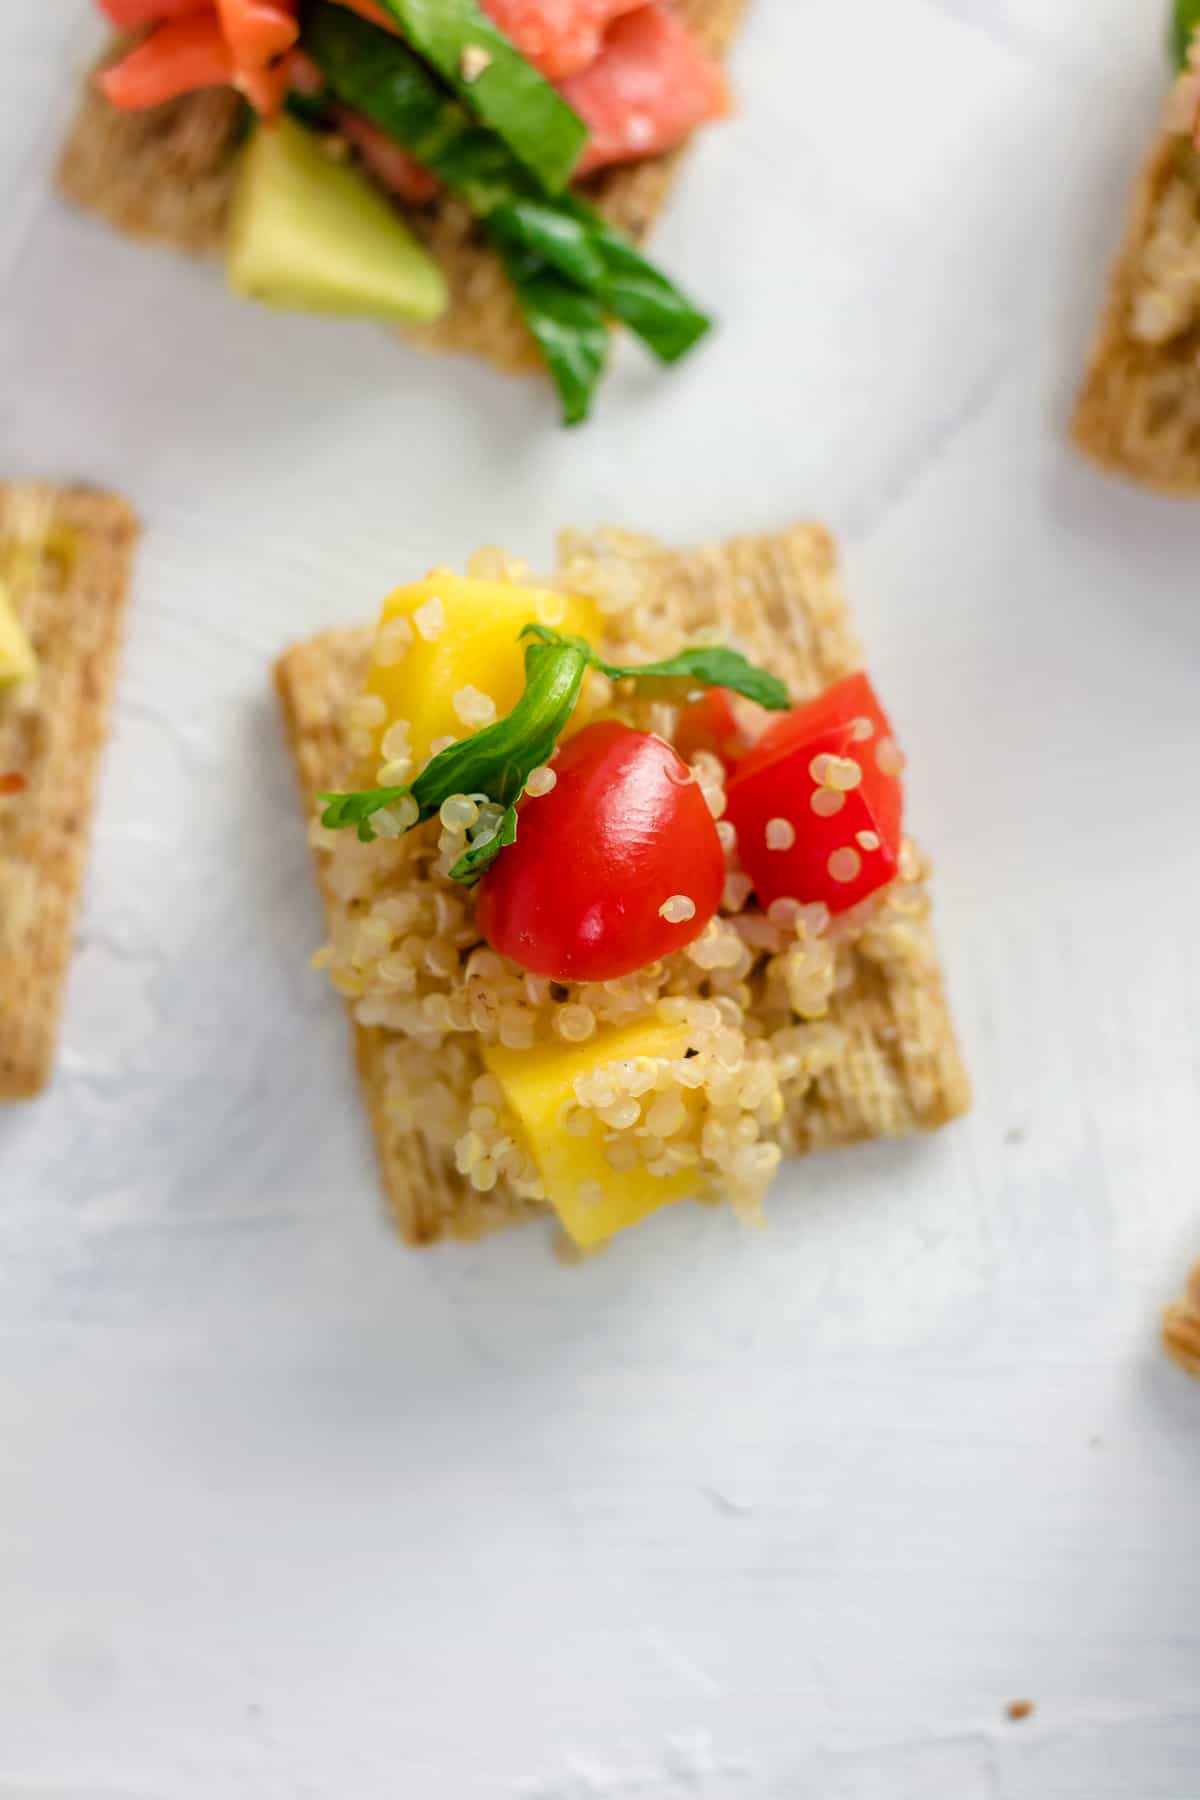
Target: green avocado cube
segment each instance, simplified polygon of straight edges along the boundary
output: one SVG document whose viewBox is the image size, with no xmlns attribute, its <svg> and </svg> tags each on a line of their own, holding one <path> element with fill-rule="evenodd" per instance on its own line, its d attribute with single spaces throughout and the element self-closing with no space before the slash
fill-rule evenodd
<svg viewBox="0 0 1200 1800">
<path fill-rule="evenodd" d="M 383 197 L 357 170 L 333 159 L 308 130 L 285 116 L 272 126 L 258 128 L 245 152 L 233 205 L 227 248 L 227 277 L 237 294 L 274 306 L 330 314 L 374 317 L 391 321 L 428 322 L 438 317 L 448 303 L 443 272 Z"/>
</svg>

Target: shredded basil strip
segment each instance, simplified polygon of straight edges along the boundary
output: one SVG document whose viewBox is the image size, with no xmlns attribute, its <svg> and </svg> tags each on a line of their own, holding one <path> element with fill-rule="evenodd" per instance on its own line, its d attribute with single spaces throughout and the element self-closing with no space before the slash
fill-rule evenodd
<svg viewBox="0 0 1200 1800">
<path fill-rule="evenodd" d="M 539 346 L 559 396 L 563 423 L 569 427 L 583 422 L 588 418 L 594 393 L 607 363 L 609 336 L 602 307 L 592 296 L 572 286 L 564 277 L 533 254 L 496 237 L 494 246 L 502 259 L 522 316 Z"/>
<path fill-rule="evenodd" d="M 380 0 L 383 7 L 395 20 L 407 40 L 551 193 L 563 189 L 575 168 L 587 139 L 587 127 L 562 96 L 472 0 Z"/>
<path fill-rule="evenodd" d="M 685 681 L 704 688 L 721 687 L 736 693 L 771 711 L 786 711 L 791 703 L 786 686 L 780 678 L 752 663 L 739 652 L 720 645 L 695 646 L 659 663 L 621 666 L 609 663 L 597 655 L 583 639 L 571 638 L 540 625 L 528 625 L 522 635 L 546 643 L 573 643 L 587 649 L 590 666 L 615 681 L 627 679 Z"/>
<path fill-rule="evenodd" d="M 375 813 L 410 794 L 420 810 L 415 825 L 436 816 L 445 800 L 457 795 L 482 793 L 514 815 L 508 837 L 503 821 L 491 858 L 516 837 L 515 808 L 532 770 L 548 762 L 575 707 L 589 663 L 588 647 L 566 641 L 549 644 L 529 642 L 525 650 L 525 691 L 506 717 L 438 753 L 409 786 L 380 788 L 348 794 L 321 793 L 321 823 L 332 830 L 356 825 L 360 839 L 368 843 L 378 835 L 369 822 Z M 474 880 L 482 870 L 467 855 L 459 866 L 469 862 Z"/>
</svg>

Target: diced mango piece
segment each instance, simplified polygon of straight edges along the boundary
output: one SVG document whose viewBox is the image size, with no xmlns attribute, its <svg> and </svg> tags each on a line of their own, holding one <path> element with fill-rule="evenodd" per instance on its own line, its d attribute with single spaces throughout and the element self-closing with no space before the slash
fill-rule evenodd
<svg viewBox="0 0 1200 1800">
<path fill-rule="evenodd" d="M 455 711 L 454 696 L 470 687 L 493 699 L 498 717 L 510 711 L 524 692 L 524 647 L 518 640 L 524 625 L 538 623 L 597 642 L 600 634 L 600 615 L 591 600 L 508 583 L 474 580 L 436 571 L 418 582 L 395 590 L 384 602 L 379 626 L 399 617 L 409 621 L 413 637 L 408 649 L 388 648 L 386 664 L 372 660 L 366 690 L 383 698 L 388 708 L 388 724 L 405 719 L 411 726 L 410 747 L 418 770 L 437 738 L 464 738 L 472 728 Z"/>
<path fill-rule="evenodd" d="M 37 657 L 18 617 L 7 585 L 0 579 L 0 690 L 33 678 L 37 672 Z"/>
<path fill-rule="evenodd" d="M 641 1167 L 619 1173 L 605 1160 L 604 1125 L 595 1118 L 591 1137 L 574 1137 L 561 1124 L 562 1108 L 573 1099 L 574 1080 L 611 1064 L 641 1057 L 676 1059 L 688 1048 L 687 1028 L 650 1021 L 627 1026 L 603 1028 L 582 1046 L 546 1045 L 524 1051 L 489 1045 L 484 1050 L 485 1064 L 500 1083 L 543 1178 L 548 1196 L 569 1236 L 580 1246 L 592 1247 L 664 1206 L 695 1194 L 697 1181 L 694 1171 L 685 1169 L 675 1176 L 656 1176 Z"/>
</svg>

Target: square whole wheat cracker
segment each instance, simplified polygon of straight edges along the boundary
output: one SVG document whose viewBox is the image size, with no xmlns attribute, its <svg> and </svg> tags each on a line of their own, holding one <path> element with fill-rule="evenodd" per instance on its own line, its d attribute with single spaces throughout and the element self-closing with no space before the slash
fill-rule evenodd
<svg viewBox="0 0 1200 1800">
<path fill-rule="evenodd" d="M 1185 139 L 1164 130 L 1139 178 L 1127 225 L 1125 241 L 1111 276 L 1108 298 L 1074 416 L 1072 433 L 1075 445 L 1100 466 L 1171 496 L 1186 497 L 1200 495 L 1200 326 L 1162 344 L 1140 341 L 1132 335 L 1129 325 L 1141 264 L 1159 202 L 1189 148 Z"/>
<path fill-rule="evenodd" d="M 819 527 L 804 525 L 776 534 L 742 538 L 688 554 L 646 546 L 642 566 L 650 577 L 642 600 L 686 638 L 702 634 L 730 640 L 783 678 L 797 701 L 811 696 L 862 665 L 828 534 Z M 969 1090 L 936 960 L 932 952 L 920 967 L 898 972 L 858 956 L 854 982 L 834 1000 L 829 1017 L 845 1032 L 845 1050 L 836 1064 L 817 1079 L 787 1120 L 788 1151 L 795 1153 L 937 1128 L 967 1110 Z M 404 1130 L 385 1115 L 382 1100 L 387 1032 L 354 1024 L 357 1062 L 376 1140 L 386 1196 L 401 1234 L 411 1245 L 427 1245 L 447 1236 L 468 1239 L 549 1210 L 495 1191 L 480 1194 L 419 1131 Z M 373 633 L 362 629 L 329 631 L 286 652 L 277 665 L 276 679 L 306 815 L 313 813 L 316 793 L 342 786 L 354 775 L 342 725 L 348 704 L 361 689 Z"/>
<path fill-rule="evenodd" d="M 30 1097 L 44 1088 L 52 1069 L 79 896 L 86 863 L 99 761 L 107 734 L 138 522 L 124 500 L 89 487 L 0 482 L 0 561 L 18 617 L 39 656 L 36 679 L 0 694 L 0 774 L 20 774 L 25 790 L 0 797 L 0 1101 Z"/>
<path fill-rule="evenodd" d="M 121 232 L 192 251 L 217 250 L 222 242 L 234 182 L 241 102 L 231 90 L 209 90 L 143 113 L 123 113 L 114 108 L 89 84 L 58 166 L 61 193 L 80 206 L 99 213 Z M 477 355 L 515 373 L 545 367 L 518 310 L 501 264 L 484 241 L 477 223 L 463 203 L 448 197 L 430 205 L 406 210 L 407 221 L 435 254 L 447 278 L 451 297 L 445 314 L 433 324 L 402 327 L 403 334 L 426 349 Z M 687 147 L 606 172 L 584 183 L 584 190 L 613 224 L 641 243 L 662 209 L 686 151 Z M 715 56 L 727 53 L 749 0 L 675 0 L 676 9 L 700 42 Z"/>
</svg>

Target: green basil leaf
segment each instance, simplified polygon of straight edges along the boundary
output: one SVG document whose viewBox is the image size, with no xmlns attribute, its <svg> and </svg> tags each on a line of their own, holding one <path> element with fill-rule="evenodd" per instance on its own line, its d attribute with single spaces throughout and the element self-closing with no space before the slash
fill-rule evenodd
<svg viewBox="0 0 1200 1800">
<path fill-rule="evenodd" d="M 604 264 L 604 282 L 596 289 L 609 311 L 637 335 L 658 358 L 669 365 L 681 359 L 710 331 L 712 321 L 661 271 L 645 258 L 636 246 L 594 212 L 575 201 L 575 213 L 588 227 L 591 248 Z"/>
<path fill-rule="evenodd" d="M 425 818 L 435 814 L 445 799 L 457 794 L 485 793 L 493 802 L 505 806 L 514 805 L 533 769 L 548 761 L 574 709 L 588 664 L 586 655 L 571 644 L 549 645 L 530 643 L 525 652 L 526 688 L 510 714 L 439 753 L 413 782 L 411 790 Z"/>
<path fill-rule="evenodd" d="M 398 788 L 378 788 L 343 794 L 323 793 L 321 823 L 331 830 L 357 826 L 361 841 L 370 842 L 378 835 L 369 824 L 374 813 L 408 794 L 418 805 L 417 825 L 437 815 L 444 801 L 456 795 L 481 793 L 506 810 L 500 829 L 501 839 L 509 827 L 507 817 L 524 791 L 530 772 L 549 761 L 575 707 L 589 663 L 588 650 L 574 642 L 531 642 L 525 647 L 525 692 L 510 713 L 486 728 L 436 754 L 410 785 Z M 471 862 L 475 846 L 462 861 Z M 505 846 L 499 842 L 493 855 Z"/>
<path fill-rule="evenodd" d="M 773 712 L 789 709 L 790 701 L 786 686 L 780 678 L 751 663 L 739 652 L 720 646 L 702 646 L 684 651 L 675 657 L 655 664 L 625 666 L 611 665 L 598 658 L 593 658 L 594 666 L 611 679 L 664 679 L 689 681 L 701 686 L 726 688 Z"/>
<path fill-rule="evenodd" d="M 489 228 L 504 242 L 528 250 L 594 296 L 607 312 L 623 321 L 663 362 L 672 363 L 687 353 L 710 328 L 711 323 L 677 287 L 591 209 L 570 196 L 553 199 L 523 198 L 498 207 L 489 214 Z"/>
<path fill-rule="evenodd" d="M 522 638 L 544 645 L 560 644 L 580 648 L 587 653 L 590 665 L 614 681 L 655 679 L 689 682 L 697 686 L 726 688 L 772 711 L 786 711 L 791 704 L 786 686 L 780 678 L 750 662 L 738 651 L 718 645 L 692 647 L 669 659 L 649 664 L 617 665 L 607 662 L 590 649 L 585 640 L 561 634 L 541 624 L 531 623 L 523 629 Z"/>
<path fill-rule="evenodd" d="M 565 187 L 587 142 L 587 126 L 549 82 L 520 52 L 473 0 L 381 0 L 409 42 L 551 193 Z M 482 66 L 480 73 L 472 73 L 471 62 L 477 57 Z"/>
<path fill-rule="evenodd" d="M 560 399 L 562 422 L 569 427 L 583 422 L 588 417 L 594 393 L 606 365 L 609 349 L 609 335 L 602 307 L 590 295 L 577 288 L 533 254 L 496 238 L 493 243 L 503 262 L 519 308 L 540 349 Z"/>
<path fill-rule="evenodd" d="M 393 804 L 411 791 L 408 787 L 389 787 L 346 793 L 320 793 L 317 797 L 322 806 L 321 824 L 328 829 L 340 829 L 357 827 L 359 837 L 364 842 L 374 841 L 378 835 L 370 825 L 371 817 L 384 808 Z"/>
<path fill-rule="evenodd" d="M 494 834 L 481 841 L 477 839 L 453 867 L 451 871 L 451 878 L 467 886 L 474 886 L 503 850 L 516 842 L 518 830 L 518 815 L 515 803 L 508 807 L 499 822 Z"/>
</svg>

